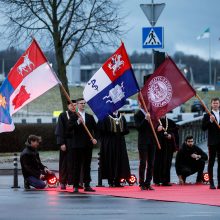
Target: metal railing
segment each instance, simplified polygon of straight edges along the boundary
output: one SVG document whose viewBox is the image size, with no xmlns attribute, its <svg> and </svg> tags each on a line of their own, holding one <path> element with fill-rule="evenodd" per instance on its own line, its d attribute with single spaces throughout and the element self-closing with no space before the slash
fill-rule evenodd
<svg viewBox="0 0 220 220">
<path fill-rule="evenodd" d="M 198 144 L 206 141 L 207 139 L 207 132 L 205 132 L 201 129 L 202 125 L 202 120 L 203 116 L 200 116 L 190 120 L 186 121 L 181 121 L 176 123 L 179 125 L 179 142 L 180 146 L 184 141 L 186 136 L 191 135 L 194 137 L 194 140 L 196 144 Z"/>
</svg>

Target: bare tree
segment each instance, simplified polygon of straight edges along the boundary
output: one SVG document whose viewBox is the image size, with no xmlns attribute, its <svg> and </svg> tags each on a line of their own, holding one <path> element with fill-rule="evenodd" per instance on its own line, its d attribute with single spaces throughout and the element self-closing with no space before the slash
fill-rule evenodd
<svg viewBox="0 0 220 220">
<path fill-rule="evenodd" d="M 92 48 L 100 48 L 106 45 L 112 44 L 120 39 L 122 32 L 121 28 L 123 25 L 123 20 L 120 16 L 120 0 L 0 0 L 1 6 L 1 13 L 4 14 L 6 20 L 5 25 L 4 35 L 8 37 L 12 43 L 24 41 L 28 39 L 30 43 L 30 37 L 34 36 L 38 40 L 45 45 L 52 45 L 55 52 L 56 59 L 58 70 L 57 69 L 58 76 L 67 92 L 69 93 L 66 72 L 66 68 L 67 66 L 73 58 L 76 52 L 82 52 Z M 66 108 L 66 100 L 61 91 L 61 93 L 63 108 Z"/>
</svg>

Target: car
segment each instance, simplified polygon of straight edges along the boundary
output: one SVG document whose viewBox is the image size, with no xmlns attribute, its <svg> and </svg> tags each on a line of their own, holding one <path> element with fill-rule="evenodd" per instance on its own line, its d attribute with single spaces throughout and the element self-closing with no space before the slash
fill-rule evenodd
<svg viewBox="0 0 220 220">
<path fill-rule="evenodd" d="M 191 112 L 197 112 L 201 113 L 205 111 L 205 108 L 204 107 L 199 100 L 197 100 L 193 101 L 193 104 L 191 106 Z"/>
</svg>

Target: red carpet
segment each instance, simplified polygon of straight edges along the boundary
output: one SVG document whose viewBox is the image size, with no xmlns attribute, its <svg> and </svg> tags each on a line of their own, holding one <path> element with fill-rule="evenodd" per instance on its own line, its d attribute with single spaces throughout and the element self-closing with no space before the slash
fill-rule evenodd
<svg viewBox="0 0 220 220">
<path fill-rule="evenodd" d="M 91 194 L 104 195 L 117 196 L 119 197 L 134 198 L 150 200 L 168 201 L 173 202 L 181 202 L 199 204 L 218 206 L 220 206 L 220 189 L 214 190 L 210 190 L 208 185 L 174 185 L 170 187 L 154 186 L 155 191 L 141 191 L 138 186 L 126 186 L 122 188 L 97 187 L 96 188 L 96 192 L 89 193 Z"/>
</svg>

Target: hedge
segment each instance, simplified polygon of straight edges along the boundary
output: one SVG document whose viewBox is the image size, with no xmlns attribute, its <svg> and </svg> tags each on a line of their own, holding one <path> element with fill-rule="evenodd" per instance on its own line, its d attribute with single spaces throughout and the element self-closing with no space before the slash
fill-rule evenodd
<svg viewBox="0 0 220 220">
<path fill-rule="evenodd" d="M 22 151 L 25 146 L 25 141 L 26 143 L 27 138 L 30 134 L 34 134 L 42 137 L 42 142 L 40 145 L 39 149 L 42 150 L 58 150 L 58 148 L 56 144 L 56 140 L 54 132 L 55 132 L 55 128 L 56 124 L 54 123 L 29 123 L 27 124 L 15 124 L 15 129 L 13 132 L 1 133 L 0 134 L 0 152 L 18 152 Z"/>
</svg>

